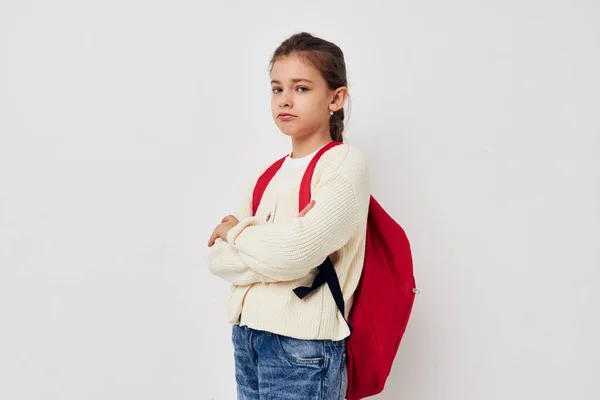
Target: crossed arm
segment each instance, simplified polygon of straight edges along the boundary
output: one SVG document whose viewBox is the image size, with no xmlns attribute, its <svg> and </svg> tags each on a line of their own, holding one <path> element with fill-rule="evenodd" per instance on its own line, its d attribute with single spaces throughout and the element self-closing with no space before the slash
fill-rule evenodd
<svg viewBox="0 0 600 400">
<path fill-rule="evenodd" d="M 312 191 L 312 205 L 290 221 L 265 224 L 252 215 L 251 204 L 253 184 L 238 211 L 233 216 L 236 222 L 215 238 L 208 256 L 208 267 L 211 273 L 237 285 L 246 285 L 258 282 L 272 282 L 293 280 L 305 276 L 314 268 L 321 264 L 325 258 L 345 245 L 355 233 L 358 227 L 358 201 L 354 188 L 357 180 L 366 179 L 366 173 L 350 177 L 338 171 L 320 182 Z"/>
</svg>

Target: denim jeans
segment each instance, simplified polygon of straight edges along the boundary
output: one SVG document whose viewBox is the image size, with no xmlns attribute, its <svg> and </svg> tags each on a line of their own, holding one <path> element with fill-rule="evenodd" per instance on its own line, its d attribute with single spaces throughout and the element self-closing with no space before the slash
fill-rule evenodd
<svg viewBox="0 0 600 400">
<path fill-rule="evenodd" d="M 233 325 L 232 334 L 238 400 L 344 400 L 347 388 L 346 340 L 335 341 L 327 340 L 303 340 L 254 329 L 245 326 Z"/>
</svg>

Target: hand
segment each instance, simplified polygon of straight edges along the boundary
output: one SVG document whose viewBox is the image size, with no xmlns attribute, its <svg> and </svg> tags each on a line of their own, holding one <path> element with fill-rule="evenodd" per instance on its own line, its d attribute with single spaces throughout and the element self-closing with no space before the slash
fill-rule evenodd
<svg viewBox="0 0 600 400">
<path fill-rule="evenodd" d="M 214 245 L 217 238 L 220 238 L 225 241 L 228 233 L 231 229 L 239 223 L 238 219 L 232 215 L 228 215 L 222 219 L 221 223 L 215 229 L 209 239 L 208 243 L 208 247 L 212 247 Z"/>
<path fill-rule="evenodd" d="M 298 217 L 303 217 L 312 209 L 316 202 L 314 201 L 316 200 L 311 200 L 309 204 L 298 214 Z"/>
</svg>

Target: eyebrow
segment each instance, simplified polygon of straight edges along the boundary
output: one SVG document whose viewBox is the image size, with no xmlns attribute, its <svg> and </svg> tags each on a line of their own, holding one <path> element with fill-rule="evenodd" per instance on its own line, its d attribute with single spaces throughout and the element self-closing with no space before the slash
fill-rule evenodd
<svg viewBox="0 0 600 400">
<path fill-rule="evenodd" d="M 303 78 L 295 78 L 290 80 L 294 83 L 295 83 L 303 81 L 311 83 L 315 83 L 307 79 Z M 277 84 L 281 84 L 281 82 L 277 80 L 273 80 L 272 79 L 271 84 L 275 83 Z"/>
</svg>

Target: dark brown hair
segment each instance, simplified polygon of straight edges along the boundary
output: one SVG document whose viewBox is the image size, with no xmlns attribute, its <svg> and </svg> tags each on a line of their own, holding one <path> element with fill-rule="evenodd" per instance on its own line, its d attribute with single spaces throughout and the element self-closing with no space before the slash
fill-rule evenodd
<svg viewBox="0 0 600 400">
<path fill-rule="evenodd" d="M 347 78 L 346 67 L 343 53 L 341 49 L 335 44 L 305 32 L 301 32 L 293 35 L 288 38 L 279 45 L 275 51 L 269 64 L 269 72 L 271 72 L 275 62 L 280 58 L 291 55 L 296 55 L 319 71 L 326 82 L 331 91 L 343 86 L 347 86 Z M 333 113 L 330 118 L 330 135 L 333 140 L 343 142 L 344 120 L 344 110 L 343 108 Z"/>
</svg>

